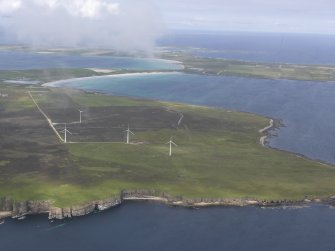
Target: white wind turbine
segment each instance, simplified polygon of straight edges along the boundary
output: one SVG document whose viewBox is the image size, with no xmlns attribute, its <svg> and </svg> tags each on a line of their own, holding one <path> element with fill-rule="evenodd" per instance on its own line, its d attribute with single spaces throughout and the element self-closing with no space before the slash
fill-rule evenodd
<svg viewBox="0 0 335 251">
<path fill-rule="evenodd" d="M 81 125 L 82 121 L 82 115 L 83 111 L 79 110 L 78 110 L 80 113 L 80 120 L 79 122 Z"/>
<path fill-rule="evenodd" d="M 169 157 L 170 156 L 171 158 L 172 154 L 172 145 L 176 146 L 177 147 L 179 146 L 177 145 L 172 141 L 172 137 L 171 137 L 169 142 L 165 143 L 168 144 L 170 145 Z"/>
<path fill-rule="evenodd" d="M 128 124 L 128 129 L 125 131 L 123 131 L 127 133 L 126 137 L 127 135 L 126 139 L 126 143 L 129 144 L 130 142 L 130 134 L 135 135 L 130 129 Z"/>
<path fill-rule="evenodd" d="M 67 125 L 65 122 L 65 127 L 63 131 L 60 132 L 64 133 L 64 143 L 67 143 L 67 133 L 71 134 L 72 136 L 72 133 L 68 130 L 67 129 Z"/>
</svg>

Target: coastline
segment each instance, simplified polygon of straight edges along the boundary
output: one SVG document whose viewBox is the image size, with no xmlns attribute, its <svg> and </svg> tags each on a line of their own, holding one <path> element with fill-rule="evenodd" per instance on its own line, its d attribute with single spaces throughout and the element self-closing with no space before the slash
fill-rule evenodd
<svg viewBox="0 0 335 251">
<path fill-rule="evenodd" d="M 172 75 L 181 73 L 178 71 L 173 71 L 167 72 L 158 71 L 156 72 L 146 72 L 130 73 L 110 74 L 109 75 L 97 76 L 86 77 L 78 78 L 74 78 L 62 80 L 53 81 L 42 84 L 41 86 L 46 87 L 62 87 L 62 84 L 65 84 L 75 80 L 76 81 L 87 80 L 91 80 L 105 78 L 112 78 L 125 77 L 129 77 L 157 75 Z"/>
<path fill-rule="evenodd" d="M 52 201 L 15 201 L 9 198 L 0 198 L 0 223 L 9 218 L 23 219 L 28 215 L 47 214 L 49 220 L 62 220 L 68 218 L 84 216 L 97 211 L 105 211 L 121 205 L 125 202 L 130 201 L 137 202 L 141 201 L 146 202 L 161 203 L 169 206 L 173 206 L 193 208 L 220 207 L 245 207 L 249 206 L 260 207 L 293 207 L 310 206 L 314 204 L 323 204 L 335 207 L 335 196 L 320 198 L 303 198 L 299 200 L 281 199 L 283 200 L 263 200 L 252 198 L 196 198 L 190 199 L 179 196 L 173 196 L 161 191 L 137 189 L 139 190 L 129 190 L 121 191 L 119 196 L 103 200 L 96 200 L 80 205 L 76 205 L 69 207 L 58 207 L 54 206 Z M 263 135 L 260 139 L 260 144 L 264 147 L 276 150 L 284 151 L 267 146 L 265 141 L 270 135 L 270 131 L 276 128 L 276 120 L 270 118 L 269 125 L 257 131 Z M 301 156 L 307 159 L 307 157 Z"/>
<path fill-rule="evenodd" d="M 259 130 L 259 133 L 264 134 L 266 134 L 260 138 L 260 144 L 264 147 L 269 147 L 266 144 L 266 140 L 269 136 L 269 133 L 267 133 L 275 128 L 274 124 L 274 120 L 270 118 L 269 125 Z"/>
<path fill-rule="evenodd" d="M 216 198 L 203 198 L 187 199 L 180 196 L 172 196 L 165 193 L 152 190 L 129 190 L 125 191 L 122 191 L 118 197 L 115 197 L 104 200 L 93 201 L 85 204 L 62 208 L 53 206 L 51 201 L 31 201 L 17 202 L 7 198 L 0 198 L 0 221 L 9 218 L 21 219 L 29 215 L 47 214 L 49 220 L 62 220 L 68 218 L 84 216 L 95 212 L 108 210 L 121 205 L 128 201 L 137 202 L 141 201 L 165 204 L 169 206 L 173 206 L 193 208 L 220 207 L 245 207 L 249 206 L 258 207 L 293 207 L 310 206 L 314 204 L 322 204 L 334 207 L 335 205 L 335 196 L 323 199 L 309 199 L 307 198 L 299 200 L 262 200 L 243 198 L 238 199 Z"/>
<path fill-rule="evenodd" d="M 53 206 L 53 201 L 28 201 L 16 202 L 8 198 L 0 199 L 0 221 L 9 217 L 16 218 L 21 218 L 27 215 L 44 214 L 48 214 L 49 219 L 62 219 L 87 215 L 96 211 L 103 211 L 118 206 L 127 201 L 146 201 L 160 203 L 172 206 L 176 206 L 196 208 L 219 206 L 225 207 L 226 206 L 243 207 L 247 206 L 266 207 L 287 207 L 306 206 L 314 204 L 323 204 L 335 206 L 335 196 L 321 199 L 314 198 L 312 199 L 305 198 L 300 200 L 261 200 L 249 198 L 199 198 L 189 199 L 178 196 L 172 196 L 162 192 L 146 190 L 134 190 L 132 191 L 122 191 L 118 197 L 102 200 L 89 202 L 85 204 L 62 208 Z M 270 136 L 270 131 L 277 128 L 277 121 L 280 125 L 280 120 L 269 119 L 269 125 L 257 131 L 263 135 L 260 139 L 260 143 L 265 147 L 281 151 L 287 152 L 287 151 L 276 149 L 266 145 L 266 138 Z M 163 72 L 155 72 L 151 73 L 133 73 L 106 75 L 111 77 L 128 76 L 154 74 L 172 74 Z M 59 83 L 69 82 L 74 79 L 56 81 L 43 84 L 43 86 L 54 87 Z M 76 78 L 76 80 L 81 79 L 103 78 L 107 76 L 93 76 L 95 77 Z M 173 72 L 173 74 L 180 72 Z"/>
</svg>

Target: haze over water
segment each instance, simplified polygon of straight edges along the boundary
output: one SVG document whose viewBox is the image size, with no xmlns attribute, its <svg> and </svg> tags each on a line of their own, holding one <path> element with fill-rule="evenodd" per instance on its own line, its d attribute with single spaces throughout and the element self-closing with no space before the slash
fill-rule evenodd
<svg viewBox="0 0 335 251">
<path fill-rule="evenodd" d="M 205 32 L 201 34 L 193 32 L 186 34 L 174 34 L 161 39 L 159 44 L 162 46 L 178 46 L 182 48 L 195 48 L 192 53 L 201 57 L 218 58 L 224 58 L 258 62 L 279 63 L 306 64 L 313 64 L 330 65 L 335 64 L 335 35 L 296 34 L 284 33 L 263 33 L 229 32 L 215 33 Z"/>
</svg>

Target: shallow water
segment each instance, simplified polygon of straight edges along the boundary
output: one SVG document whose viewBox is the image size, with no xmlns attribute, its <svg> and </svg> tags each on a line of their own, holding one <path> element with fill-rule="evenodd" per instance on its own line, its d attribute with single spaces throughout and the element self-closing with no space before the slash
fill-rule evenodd
<svg viewBox="0 0 335 251">
<path fill-rule="evenodd" d="M 145 59 L 121 57 L 101 56 L 89 56 L 73 55 L 51 54 L 42 54 L 31 52 L 3 51 L 0 50 L 0 70 L 16 70 L 56 68 L 96 68 L 119 69 L 154 70 L 176 70 L 181 68 L 181 66 L 168 61 L 149 59 Z"/>
</svg>

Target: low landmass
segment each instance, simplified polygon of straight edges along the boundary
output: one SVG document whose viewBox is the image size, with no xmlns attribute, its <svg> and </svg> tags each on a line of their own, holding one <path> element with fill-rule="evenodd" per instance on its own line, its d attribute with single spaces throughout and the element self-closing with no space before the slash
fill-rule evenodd
<svg viewBox="0 0 335 251">
<path fill-rule="evenodd" d="M 207 107 L 106 95 L 99 93 L 92 93 L 76 90 L 9 84 L 2 82 L 0 86 L 0 199 L 0 218 L 11 216 L 21 217 L 27 214 L 48 213 L 50 218 L 61 218 L 88 214 L 95 210 L 103 210 L 119 204 L 126 200 L 149 200 L 183 206 L 233 205 L 237 206 L 254 205 L 266 206 L 283 205 L 295 205 L 312 201 L 334 203 L 335 185 L 335 167 L 304 158 L 295 154 L 268 148 L 264 136 L 269 136 L 272 130 L 278 126 L 278 121 L 273 120 L 269 126 L 270 119 L 251 114 Z M 127 125 L 136 134 L 131 136 L 129 145 L 125 143 Z M 172 136 L 178 147 L 173 147 L 172 156 L 169 156 L 169 147 L 167 143 Z M 64 123 L 67 123 L 67 141 L 65 144 Z M 81 124 L 78 110 L 83 111 Z"/>
<path fill-rule="evenodd" d="M 37 69 L 14 71 L 0 71 L 0 81 L 3 80 L 13 79 L 19 81 L 21 80 L 17 78 L 23 78 L 23 80 L 35 80 L 36 75 L 44 83 L 57 80 L 69 79 L 76 77 L 84 77 L 99 76 L 115 74 L 157 72 L 171 72 L 178 71 L 183 73 L 209 75 L 246 77 L 268 79 L 279 79 L 328 82 L 329 81 L 335 81 L 335 65 L 290 64 L 280 63 L 256 62 L 230 59 L 226 58 L 210 58 L 197 56 L 193 53 L 200 49 L 192 48 L 172 48 L 162 49 L 156 53 L 156 58 L 173 62 L 184 66 L 179 70 L 141 70 L 143 71 L 124 69 L 99 69 L 95 68 L 81 69 Z M 92 55 L 104 57 L 112 56 L 119 57 L 132 56 L 125 54 L 120 54 L 114 51 L 106 50 L 72 49 L 59 48 L 49 49 L 34 49 L 23 46 L 0 46 L 0 50 L 6 50 L 28 52 L 51 54 L 82 55 Z M 204 48 L 201 52 L 207 52 Z"/>
<path fill-rule="evenodd" d="M 40 85 L 46 83 L 55 81 L 64 80 L 75 78 L 95 77 L 100 76 L 104 76 L 126 74 L 131 74 L 154 73 L 158 73 L 179 72 L 175 70 L 141 70 L 143 71 L 137 70 L 104 69 L 94 68 L 88 68 L 84 69 L 78 68 L 49 68 L 47 69 L 40 69 L 18 70 L 0 70 L 0 83 L 23 84 L 34 84 L 39 83 Z"/>
<path fill-rule="evenodd" d="M 170 51 L 159 54 L 159 56 L 166 59 L 179 61 L 183 63 L 185 67 L 183 71 L 186 73 L 197 74 L 203 74 L 214 75 L 229 76 L 250 77 L 254 78 L 277 79 L 299 80 L 310 81 L 335 81 L 335 65 L 328 65 L 330 66 L 321 65 L 285 64 L 255 62 L 227 59 L 218 59 L 195 56 L 188 52 L 182 50 L 178 51 Z"/>
</svg>

